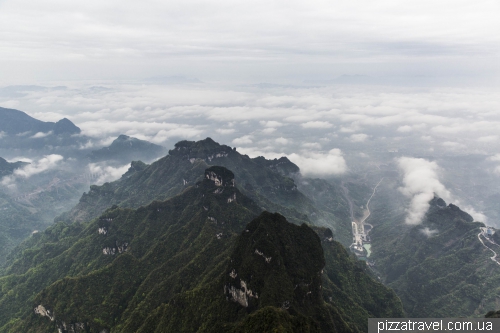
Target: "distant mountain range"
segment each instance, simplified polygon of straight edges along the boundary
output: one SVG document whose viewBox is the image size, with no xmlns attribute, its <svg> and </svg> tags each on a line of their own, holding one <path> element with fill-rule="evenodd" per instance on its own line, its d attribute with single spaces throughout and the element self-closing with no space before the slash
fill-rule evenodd
<svg viewBox="0 0 500 333">
<path fill-rule="evenodd" d="M 20 161 L 11 163 L 7 162 L 4 158 L 0 157 L 0 178 L 6 175 L 7 175 L 11 174 L 14 170 L 22 167 L 30 163 L 22 162 Z"/>
<path fill-rule="evenodd" d="M 55 123 L 53 122 L 44 122 L 36 119 L 19 110 L 3 108 L 0 107 L 0 119 L 3 119 L 0 123 L 0 132 L 4 132 L 8 135 L 13 135 L 24 134 L 24 136 L 29 136 L 40 132 L 45 133 L 51 132 L 55 135 L 66 134 L 79 134 L 81 130 L 66 118 L 64 118 Z"/>
<path fill-rule="evenodd" d="M 91 162 L 100 162 L 104 161 L 108 162 L 116 162 L 122 164 L 128 163 L 133 160 L 138 160 L 149 161 L 162 156 L 166 154 L 168 150 L 163 147 L 144 140 L 139 140 L 139 139 L 124 135 L 120 135 L 117 139 L 114 140 L 110 146 L 102 148 L 101 149 L 92 151 L 88 156 Z"/>
<path fill-rule="evenodd" d="M 0 108 L 0 138 L 0 148 L 15 149 L 34 149 L 43 150 L 50 146 L 66 146 L 77 145 L 87 139 L 75 137 L 76 134 L 80 134 L 81 130 L 69 120 L 64 118 L 56 122 L 44 122 L 36 119 L 19 110 L 12 109 Z"/>
</svg>

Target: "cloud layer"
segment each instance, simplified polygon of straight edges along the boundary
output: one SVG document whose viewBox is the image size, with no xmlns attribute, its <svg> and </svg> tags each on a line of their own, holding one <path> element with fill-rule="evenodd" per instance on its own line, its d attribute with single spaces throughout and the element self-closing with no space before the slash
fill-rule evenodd
<svg viewBox="0 0 500 333">
<path fill-rule="evenodd" d="M 19 169 L 14 170 L 13 174 L 2 178 L 1 184 L 10 188 L 14 187 L 16 179 L 22 178 L 27 179 L 34 175 L 39 174 L 48 170 L 55 169 L 60 163 L 64 159 L 62 155 L 52 154 L 44 157 L 36 161 L 31 161 L 31 163 Z"/>
</svg>

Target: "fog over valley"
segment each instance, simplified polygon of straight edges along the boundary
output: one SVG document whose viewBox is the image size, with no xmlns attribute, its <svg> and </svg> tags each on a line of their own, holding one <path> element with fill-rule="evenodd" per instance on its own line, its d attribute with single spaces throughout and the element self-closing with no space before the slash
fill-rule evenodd
<svg viewBox="0 0 500 333">
<path fill-rule="evenodd" d="M 496 89 L 452 87 L 437 88 L 405 87 L 353 84 L 307 85 L 242 85 L 230 86 L 198 82 L 194 83 L 146 84 L 108 84 L 99 86 L 88 84 L 65 86 L 12 86 L 1 89 L 2 105 L 20 109 L 37 119 L 55 122 L 63 118 L 71 119 L 81 130 L 86 139 L 75 148 L 84 151 L 94 150 L 109 145 L 120 133 L 170 148 L 179 140 L 198 140 L 208 137 L 237 148 L 241 153 L 254 157 L 278 158 L 285 155 L 300 167 L 302 173 L 309 176 L 326 178 L 381 169 L 380 165 L 389 165 L 400 174 L 399 179 L 404 182 L 401 193 L 409 199 L 409 223 L 417 223 L 425 212 L 426 203 L 435 193 L 462 206 L 478 220 L 498 227 L 497 211 L 488 212 L 488 197 L 496 195 L 500 184 L 499 135 L 500 117 L 497 111 L 500 107 L 500 97 Z M 11 186 L 16 177 L 27 177 L 46 168 L 54 168 L 62 158 L 55 147 L 46 151 L 39 161 L 2 180 L 3 186 Z M 118 179 L 130 164 L 108 166 L 103 164 L 89 163 L 88 172 L 101 174 L 95 183 Z M 23 160 L 18 151 L 5 149 L 2 154 L 10 160 Z M 29 134 L 32 141 L 52 134 L 39 132 Z"/>
</svg>

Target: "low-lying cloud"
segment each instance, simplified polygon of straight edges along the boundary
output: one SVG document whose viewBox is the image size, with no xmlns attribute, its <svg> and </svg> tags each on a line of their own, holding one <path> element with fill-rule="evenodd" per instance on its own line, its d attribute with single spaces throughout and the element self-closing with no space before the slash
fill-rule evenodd
<svg viewBox="0 0 500 333">
<path fill-rule="evenodd" d="M 43 132 L 38 132 L 34 135 L 29 138 L 34 139 L 42 138 L 46 137 L 52 134 L 52 131 L 48 132 L 45 133 Z"/>
<path fill-rule="evenodd" d="M 99 185 L 107 182 L 111 182 L 121 178 L 121 176 L 127 172 L 131 165 L 130 163 L 119 167 L 114 167 L 101 163 L 90 163 L 88 166 L 89 172 L 97 176 L 95 184 Z"/>
<path fill-rule="evenodd" d="M 294 153 L 287 155 L 290 160 L 299 166 L 302 174 L 309 176 L 331 176 L 343 174 L 347 171 L 347 165 L 342 152 L 340 149 L 333 149 L 326 153 L 316 152 L 303 152 L 300 154 Z"/>
<path fill-rule="evenodd" d="M 427 227 L 420 229 L 421 234 L 422 233 L 429 238 L 438 233 L 438 230 L 436 229 L 431 229 Z"/>
<path fill-rule="evenodd" d="M 438 173 L 439 167 L 436 162 L 432 162 L 421 158 L 402 157 L 397 160 L 399 168 L 404 172 L 403 181 L 404 186 L 399 188 L 400 192 L 411 199 L 409 206 L 407 209 L 407 215 L 405 221 L 408 224 L 416 225 L 421 223 L 424 216 L 429 208 L 429 203 L 433 198 L 436 195 L 442 198 L 446 201 L 451 198 L 451 194 L 439 180 Z"/>
<path fill-rule="evenodd" d="M 15 170 L 11 175 L 3 177 L 1 184 L 10 188 L 15 187 L 15 182 L 18 178 L 22 178 L 26 179 L 32 176 L 58 167 L 60 163 L 64 159 L 63 156 L 55 154 L 44 156 L 44 157 L 36 161 L 33 161 L 29 164 L 21 168 Z"/>
</svg>

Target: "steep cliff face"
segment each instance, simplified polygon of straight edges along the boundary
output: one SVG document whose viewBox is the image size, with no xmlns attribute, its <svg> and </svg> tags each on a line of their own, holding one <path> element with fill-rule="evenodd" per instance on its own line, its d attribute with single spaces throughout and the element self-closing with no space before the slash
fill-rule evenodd
<svg viewBox="0 0 500 333">
<path fill-rule="evenodd" d="M 33 237 L 8 270 L 10 274 L 0 279 L 0 290 L 10 290 L 0 295 L 0 332 L 191 332 L 258 332 L 280 330 L 318 332 L 363 332 L 367 317 L 375 313 L 369 307 L 389 309 L 387 313 L 397 317 L 400 307 L 397 299 L 372 297 L 376 294 L 392 293 L 378 284 L 363 270 L 355 269 L 357 260 L 342 252 L 324 246 L 343 247 L 332 239 L 332 232 L 318 228 L 321 237 L 308 226 L 291 224 L 280 214 L 260 213 L 260 207 L 237 189 L 237 180 L 231 171 L 221 167 L 209 167 L 200 175 L 202 180 L 167 201 L 155 202 L 135 210 L 113 207 L 92 222 L 65 225 L 60 223 Z M 348 298 L 338 290 L 345 281 L 342 275 L 372 282 L 366 294 L 352 289 Z M 324 252 L 334 259 L 330 264 L 325 259 Z"/>
<path fill-rule="evenodd" d="M 231 300 L 251 309 L 262 308 L 268 306 L 276 306 L 301 312 L 307 312 L 312 307 L 322 304 L 322 271 L 325 265 L 323 251 L 319 237 L 313 230 L 305 225 L 300 226 L 292 225 L 281 215 L 265 212 L 249 224 L 239 238 L 234 251 L 230 258 L 230 263 L 226 271 L 224 285 L 225 295 Z"/>
</svg>

